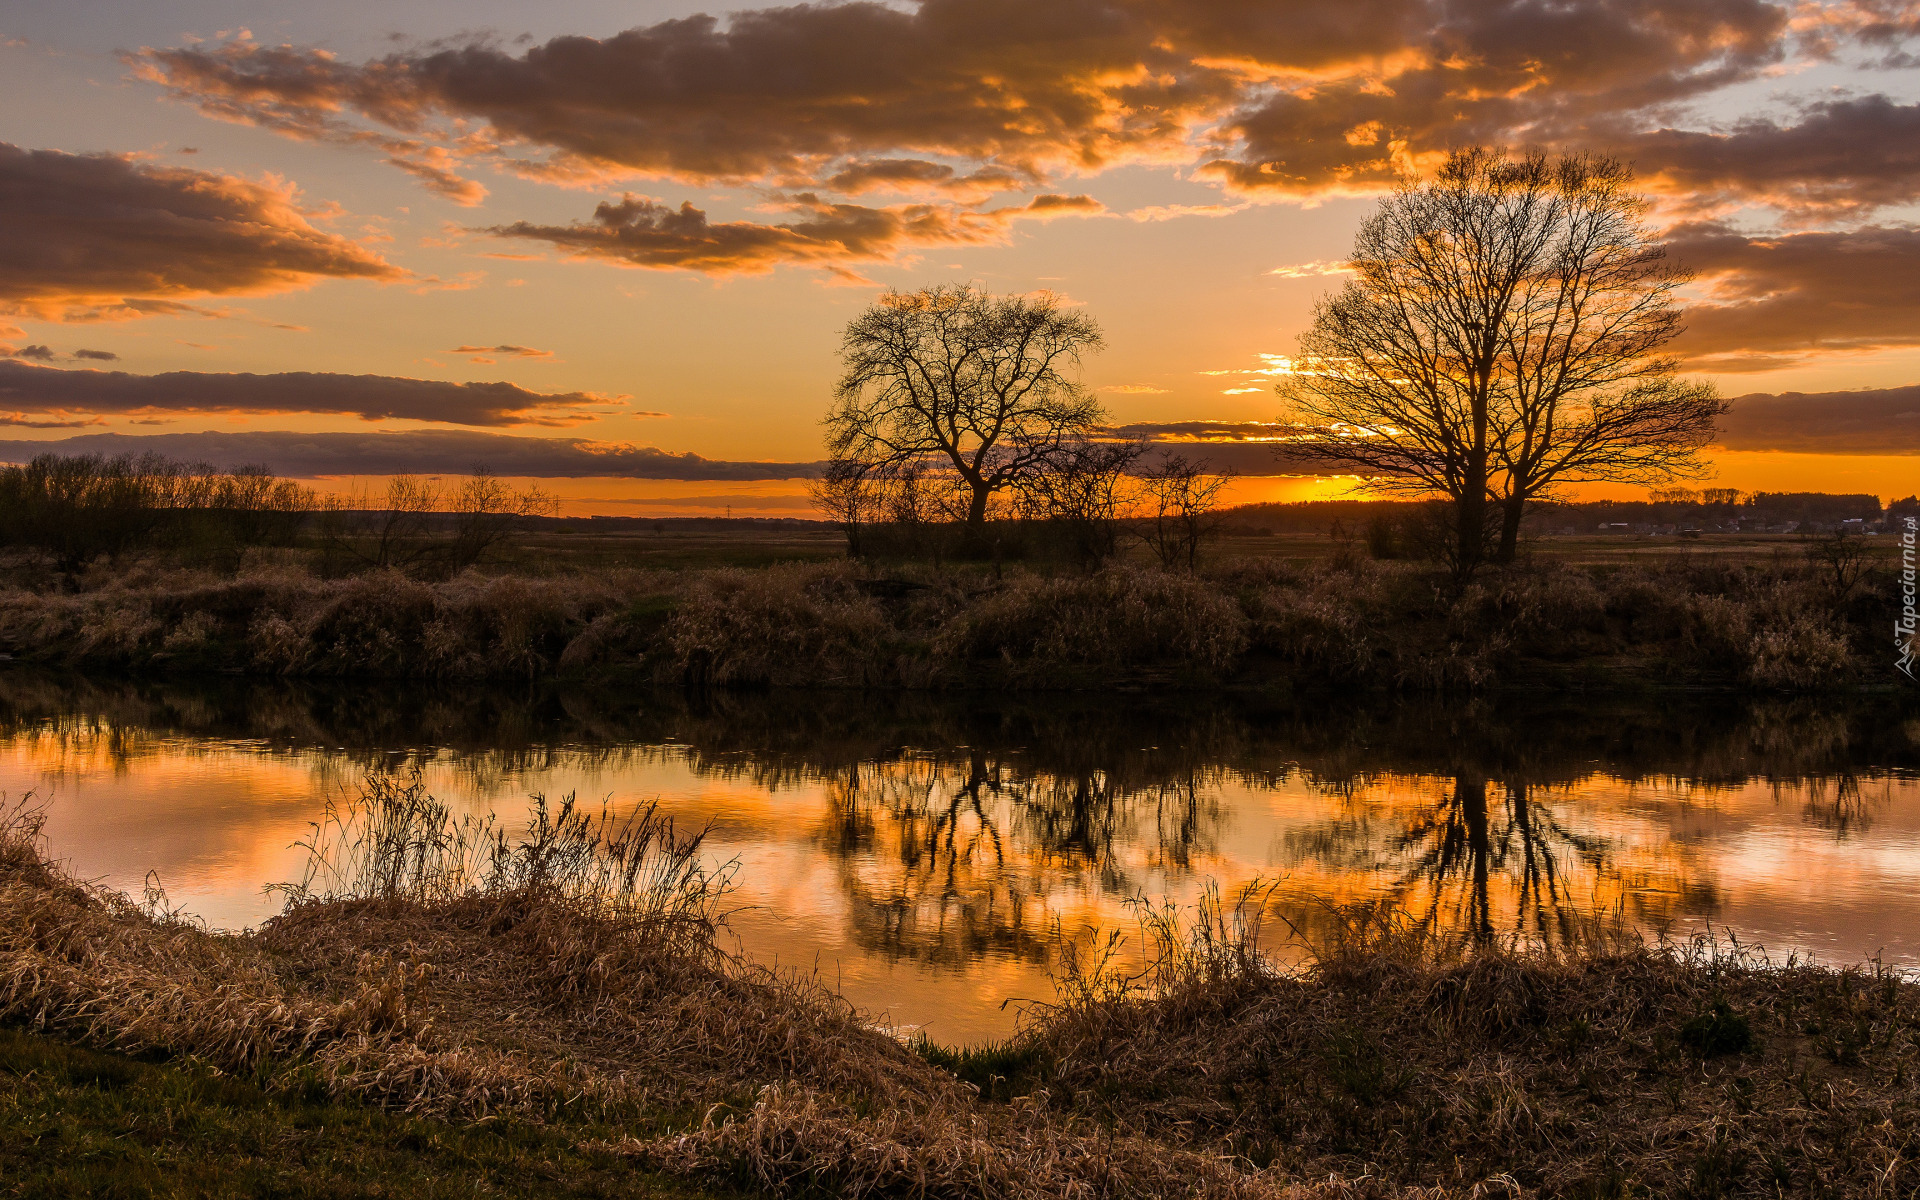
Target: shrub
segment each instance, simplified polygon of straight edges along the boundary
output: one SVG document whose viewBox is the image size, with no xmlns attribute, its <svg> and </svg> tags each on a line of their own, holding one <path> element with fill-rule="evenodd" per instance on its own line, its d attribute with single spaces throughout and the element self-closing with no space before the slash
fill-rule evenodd
<svg viewBox="0 0 1920 1200">
<path fill-rule="evenodd" d="M 348 580 L 338 591 L 310 628 L 308 637 L 319 674 L 405 675 L 422 673 L 427 663 L 424 647 L 426 628 L 437 612 L 433 588 L 397 573 L 382 572 Z"/>
<path fill-rule="evenodd" d="M 1817 613 L 1797 612 L 1776 619 L 1753 634 L 1749 648 L 1750 665 L 1745 675 L 1749 681 L 1763 688 L 1790 690 L 1818 689 L 1843 681 L 1853 659 L 1845 637 Z"/>
<path fill-rule="evenodd" d="M 968 607 L 935 639 L 935 657 L 997 658 L 1024 673 L 1060 666 L 1138 666 L 1174 663 L 1221 673 L 1229 670 L 1248 646 L 1247 619 L 1232 600 L 1204 582 L 1185 576 L 1127 567 L 1113 567 L 1089 577 L 1059 578 L 1024 576 Z"/>
<path fill-rule="evenodd" d="M 1491 576 L 1467 588 L 1451 612 L 1456 633 L 1463 637 L 1494 635 L 1508 639 L 1521 651 L 1554 655 L 1567 652 L 1569 639 L 1578 634 L 1604 631 L 1608 602 L 1589 575 L 1563 569 L 1535 571 L 1509 571 Z"/>
<path fill-rule="evenodd" d="M 781 566 L 760 571 L 730 570 L 714 572 L 699 581 L 669 619 L 665 637 L 674 661 L 685 677 L 697 683 L 796 686 L 878 682 L 893 633 L 876 601 L 858 591 L 843 570 Z"/>
</svg>

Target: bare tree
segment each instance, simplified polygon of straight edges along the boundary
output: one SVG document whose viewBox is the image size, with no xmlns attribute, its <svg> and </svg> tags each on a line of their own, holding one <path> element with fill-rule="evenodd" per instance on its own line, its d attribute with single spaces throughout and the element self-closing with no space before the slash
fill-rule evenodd
<svg viewBox="0 0 1920 1200">
<path fill-rule="evenodd" d="M 1812 536 L 1806 539 L 1804 550 L 1807 560 L 1817 573 L 1822 575 L 1835 604 L 1843 604 L 1851 599 L 1870 561 L 1870 556 L 1862 536 L 1837 527 L 1830 532 Z"/>
<path fill-rule="evenodd" d="M 1141 472 L 1146 509 L 1142 514 L 1140 533 L 1164 568 L 1196 569 L 1200 545 L 1217 531 L 1220 520 L 1217 498 L 1233 477 L 1230 471 L 1209 471 L 1205 465 L 1174 452 Z"/>
<path fill-rule="evenodd" d="M 1147 448 L 1138 441 L 1081 441 L 1061 446 L 1042 470 L 1034 472 L 1021 486 L 1021 508 L 1028 516 L 1050 522 L 1064 533 L 1073 556 L 1090 568 L 1103 564 L 1117 552 L 1121 519 L 1130 502 L 1127 474 Z"/>
<path fill-rule="evenodd" d="M 1296 416 L 1327 431 L 1311 451 L 1321 459 L 1373 475 L 1372 487 L 1391 493 L 1446 496 L 1453 506 L 1455 574 L 1468 576 L 1489 557 L 1510 558 L 1525 506 L 1559 484 L 1586 479 L 1655 480 L 1690 474 L 1722 404 L 1709 388 L 1675 379 L 1675 361 L 1654 353 L 1680 330 L 1673 291 L 1686 277 L 1666 262 L 1640 219 L 1645 203 L 1626 189 L 1631 173 L 1616 161 L 1588 156 L 1509 155 L 1478 147 L 1453 154 L 1431 183 L 1407 182 L 1361 227 L 1350 264 L 1355 276 L 1341 292 L 1318 303 L 1294 373 L 1278 386 Z M 1503 509 L 1497 528 L 1488 518 L 1495 504 Z"/>
<path fill-rule="evenodd" d="M 516 488 L 497 478 L 485 467 L 478 467 L 448 492 L 439 479 L 404 475 L 391 477 L 381 502 L 368 504 L 361 496 L 329 495 L 322 507 L 321 536 L 328 559 L 349 560 L 373 569 L 396 569 L 436 575 L 457 572 L 480 561 L 527 517 L 550 514 L 558 507 L 556 498 L 537 488 Z"/>
<path fill-rule="evenodd" d="M 1539 261 L 1529 265 L 1498 329 L 1496 437 L 1502 522 L 1497 561 L 1512 561 L 1525 506 L 1563 484 L 1586 481 L 1651 483 L 1705 474 L 1697 451 L 1709 441 L 1725 405 L 1711 385 L 1677 378 L 1678 359 L 1658 353 L 1681 329 L 1675 291 L 1688 275 L 1669 261 L 1643 220 L 1648 203 L 1630 190 L 1632 171 L 1619 160 L 1586 154 L 1549 159 L 1533 154 L 1518 164 L 1489 159 L 1490 169 L 1515 168 L 1548 181 L 1548 202 L 1535 217 L 1546 236 Z"/>
<path fill-rule="evenodd" d="M 486 466 L 478 466 L 453 492 L 448 508 L 452 517 L 452 540 L 444 549 L 449 571 L 457 572 L 478 563 L 529 517 L 552 515 L 558 509 L 558 498 L 536 487 L 516 488 L 495 477 Z"/>
<path fill-rule="evenodd" d="M 338 539 L 343 547 L 369 567 L 382 568 L 411 566 L 429 552 L 428 534 L 431 516 L 440 503 L 439 482 L 410 475 L 390 477 L 383 503 L 366 507 L 360 538 L 351 538 L 351 519 L 331 521 L 332 528 L 341 530 Z M 335 496 L 333 518 L 348 518 L 347 500 Z"/>
<path fill-rule="evenodd" d="M 850 459 L 834 459 L 829 461 L 821 477 L 808 483 L 808 491 L 815 506 L 831 521 L 840 526 L 847 540 L 849 556 L 862 558 L 866 552 L 863 534 L 882 515 L 884 500 L 880 483 L 866 465 Z"/>
<path fill-rule="evenodd" d="M 1061 447 L 1092 432 L 1102 415 L 1097 401 L 1069 373 L 1086 353 L 1103 345 L 1097 322 L 1047 294 L 997 297 L 973 286 L 941 285 L 910 293 L 890 292 L 846 327 L 841 352 L 846 369 L 825 422 L 830 455 L 871 468 L 937 462 L 953 471 L 966 497 L 965 520 L 975 532 L 985 527 L 990 499 L 1045 469 Z"/>
</svg>

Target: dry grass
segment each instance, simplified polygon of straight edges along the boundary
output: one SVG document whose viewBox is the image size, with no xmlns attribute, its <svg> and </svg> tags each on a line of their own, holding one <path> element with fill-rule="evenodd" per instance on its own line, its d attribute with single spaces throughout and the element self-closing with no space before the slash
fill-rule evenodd
<svg viewBox="0 0 1920 1200">
<path fill-rule="evenodd" d="M 1303 564 L 1271 558 L 1222 563 L 1197 576 L 1117 563 L 1093 575 L 910 566 L 876 577 L 872 566 L 844 562 L 669 572 L 610 571 L 576 576 L 464 576 L 429 584 L 391 572 L 328 580 L 264 561 L 234 576 L 134 565 L 117 575 L 86 576 L 79 592 L 0 587 L 0 647 L 21 657 L 92 668 L 309 676 L 459 679 L 642 675 L 698 685 L 945 688 L 1102 686 L 1120 682 L 1347 685 L 1414 691 L 1466 691 L 1577 672 L 1768 691 L 1817 691 L 1852 685 L 1879 648 L 1893 577 L 1877 566 L 1839 594 L 1817 564 L 1790 555 L 1752 562 L 1676 555 L 1652 563 L 1523 566 L 1489 571 L 1461 590 L 1418 563 L 1371 561 L 1353 552 Z"/>
<path fill-rule="evenodd" d="M 552 673 L 572 642 L 598 618 L 628 608 L 640 597 L 672 588 L 670 582 L 636 572 L 611 572 L 588 580 L 467 575 L 429 584 L 389 571 L 342 579 L 321 579 L 285 565 L 262 565 L 231 577 L 183 569 L 158 570 L 137 565 L 76 591 L 0 589 L 0 642 L 18 655 L 75 666 L 191 672 L 217 670 L 288 676 L 370 676 L 433 679 L 523 679 Z"/>
<path fill-rule="evenodd" d="M 1838 971 L 1706 940 L 1650 945 L 1606 920 L 1595 920 L 1572 945 L 1548 949 L 1445 936 L 1376 908 L 1347 912 L 1301 970 L 1279 971 L 1260 951 L 1248 914 L 1261 911 L 1257 894 L 1205 905 L 1189 929 L 1167 910 L 1145 913 L 1142 932 L 1156 948 L 1145 975 L 1119 976 L 1099 953 L 1071 964 L 1061 1003 L 1039 1012 L 1008 1055 L 1030 1064 L 1020 1085 L 1059 1113 L 1142 1131 L 1306 1179 L 1334 1176 L 1465 1191 L 1504 1176 L 1523 1194 L 1550 1197 L 1907 1196 L 1919 1186 L 1920 986 L 1875 966 Z"/>
<path fill-rule="evenodd" d="M 1190 576 L 1138 568 L 1112 567 L 1088 577 L 1017 576 L 1009 585 L 986 594 L 935 635 L 932 651 L 937 658 L 962 662 L 971 659 L 995 660 L 1011 668 L 1011 677 L 1033 681 L 1068 668 L 1171 666 L 1218 676 L 1231 669 L 1247 646 L 1246 618 L 1229 597 Z"/>
<path fill-rule="evenodd" d="M 728 958 L 711 939 L 725 882 L 698 865 L 698 842 L 649 811 L 626 823 L 586 817 L 567 806 L 537 815 L 525 839 L 505 839 L 485 823 L 457 821 L 416 789 L 376 782 L 360 807 L 315 835 L 317 867 L 281 916 L 253 934 L 220 934 L 177 918 L 155 897 L 146 907 L 68 879 L 40 856 L 34 813 L 16 808 L 0 829 L 0 904 L 11 918 L 0 938 L 0 1018 L 97 1048 L 187 1055 L 278 1087 L 311 1086 L 415 1111 L 476 1117 L 500 1109 L 549 1114 L 573 1104 L 614 1112 L 713 1101 L 782 1077 L 857 1095 L 887 1093 L 930 1073 L 890 1040 L 861 1026 L 847 1006 L 807 981 L 777 977 Z"/>
<path fill-rule="evenodd" d="M 854 686 L 882 681 L 891 629 L 877 602 L 859 591 L 851 571 L 845 568 L 782 566 L 759 571 L 724 570 L 701 577 L 672 616 L 664 637 L 681 672 L 694 683 Z"/>
<path fill-rule="evenodd" d="M 16 806 L 0 826 L 0 1021 L 89 1047 L 186 1058 L 261 1086 L 467 1121 L 503 1114 L 565 1126 L 574 1115 L 628 1130 L 605 1149 L 663 1169 L 783 1193 L 986 1197 L 1348 1195 L 1344 1188 L 1306 1190 L 1212 1157 L 1051 1117 L 1038 1106 L 982 1105 L 963 1083 L 856 1019 L 845 1003 L 807 981 L 776 977 L 719 952 L 710 936 L 725 889 L 697 865 L 697 844 L 648 813 L 624 823 L 553 809 L 516 842 L 483 822 L 461 821 L 411 787 L 377 783 L 358 806 L 315 829 L 314 868 L 285 913 L 254 934 L 220 935 L 174 916 L 156 892 L 145 906 L 68 879 L 42 857 L 33 811 Z"/>
</svg>

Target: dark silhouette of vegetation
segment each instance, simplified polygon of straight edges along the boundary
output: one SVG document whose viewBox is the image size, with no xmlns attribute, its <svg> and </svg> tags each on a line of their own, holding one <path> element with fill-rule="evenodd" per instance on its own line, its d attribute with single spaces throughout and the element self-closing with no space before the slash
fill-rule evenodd
<svg viewBox="0 0 1920 1200">
<path fill-rule="evenodd" d="M 1683 685 L 1795 691 L 1895 685 L 1873 672 L 1897 575 L 1879 553 L 1839 599 L 1831 567 L 1795 554 L 1745 560 L 1685 555 L 1592 566 L 1554 562 L 1487 573 L 1464 587 L 1439 587 L 1428 564 L 1371 561 L 1355 542 L 1315 561 L 1231 560 L 1188 573 L 1117 561 L 1093 571 L 1056 573 L 1012 563 L 1001 570 L 824 563 L 761 568 L 527 576 L 378 571 L 338 578 L 315 577 L 291 562 L 259 565 L 230 576 L 149 567 L 135 580 L 92 575 L 62 587 L 0 591 L 0 651 L 39 661 L 115 669 L 436 678 L 638 675 L 717 687 L 1077 688 L 1130 684 L 1188 688 L 1325 688 L 1468 692 L 1512 685 Z"/>
<path fill-rule="evenodd" d="M 1810 537 L 1804 550 L 1808 558 L 1822 575 L 1835 605 L 1841 605 L 1851 600 L 1869 566 L 1870 557 L 1861 535 L 1842 528 Z"/>
<path fill-rule="evenodd" d="M 62 572 L 72 577 L 97 559 L 136 550 L 167 549 L 230 561 L 248 547 L 289 544 L 304 524 L 314 503 L 312 493 L 257 466 L 222 471 L 206 465 L 175 462 L 156 455 L 108 457 L 93 455 L 65 456 L 49 454 L 22 465 L 0 468 L 0 545 L 31 548 L 47 553 Z"/>
<path fill-rule="evenodd" d="M 557 508 L 557 499 L 537 487 L 514 488 L 481 467 L 448 490 L 440 481 L 407 475 L 391 477 L 380 503 L 339 495 L 329 496 L 321 508 L 320 530 L 325 568 L 336 573 L 352 567 L 448 577 L 479 563 L 529 517 L 550 516 Z"/>
<path fill-rule="evenodd" d="M 1145 451 L 1141 444 L 1129 441 L 1080 441 L 1063 444 L 1023 486 L 1018 502 L 1025 516 L 1048 523 L 1060 534 L 1072 559 L 1086 568 L 1099 568 L 1120 550 L 1124 518 L 1128 512 L 1132 480 L 1127 477 Z"/>
<path fill-rule="evenodd" d="M 1050 294 L 998 297 L 972 286 L 935 286 L 911 293 L 890 292 L 847 326 L 840 349 L 845 371 L 826 421 L 829 454 L 856 466 L 860 479 L 906 469 L 953 496 L 953 515 L 977 535 L 984 533 L 992 498 L 1048 469 L 1059 452 L 1096 431 L 1101 407 L 1070 372 L 1086 353 L 1102 346 L 1101 330 L 1089 315 L 1064 306 Z"/>
<path fill-rule="evenodd" d="M 1211 469 L 1181 454 L 1169 453 L 1140 473 L 1140 480 L 1145 494 L 1135 526 L 1158 562 L 1166 569 L 1197 570 L 1201 547 L 1220 530 L 1224 517 L 1216 501 L 1233 476 L 1229 473 Z"/>
<path fill-rule="evenodd" d="M 1295 419 L 1322 431 L 1308 449 L 1322 461 L 1366 473 L 1376 491 L 1447 497 L 1456 527 L 1446 558 L 1457 580 L 1470 578 L 1484 561 L 1511 562 L 1527 506 L 1565 483 L 1597 480 L 1646 483 L 1694 474 L 1723 404 L 1709 386 L 1677 379 L 1677 361 L 1657 353 L 1680 329 L 1674 292 L 1686 275 L 1667 262 L 1641 217 L 1647 203 L 1629 191 L 1630 170 L 1618 161 L 1589 155 L 1512 157 L 1482 148 L 1455 152 L 1431 182 L 1405 184 L 1362 226 L 1350 260 L 1355 279 L 1316 306 L 1313 326 L 1301 337 L 1298 368 L 1278 386 Z"/>
</svg>

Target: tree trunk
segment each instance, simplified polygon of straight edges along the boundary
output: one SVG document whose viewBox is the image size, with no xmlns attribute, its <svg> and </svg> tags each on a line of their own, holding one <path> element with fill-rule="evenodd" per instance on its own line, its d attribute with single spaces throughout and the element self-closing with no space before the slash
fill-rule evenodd
<svg viewBox="0 0 1920 1200">
<path fill-rule="evenodd" d="M 1502 502 L 1503 511 L 1501 535 L 1495 561 L 1501 565 L 1513 563 L 1517 550 L 1517 542 L 1523 516 L 1525 500 L 1524 496 L 1515 495 Z"/>
<path fill-rule="evenodd" d="M 1487 804 L 1487 783 L 1482 777 L 1456 776 L 1456 797 L 1466 828 L 1471 871 L 1470 931 L 1476 941 L 1485 944 L 1492 940 L 1489 879 L 1491 850 Z"/>
<path fill-rule="evenodd" d="M 1488 451 L 1487 447 L 1488 407 L 1483 388 L 1473 401 L 1473 445 L 1468 454 L 1461 493 L 1457 503 L 1457 535 L 1455 577 L 1458 582 L 1466 583 L 1484 560 L 1487 510 Z"/>
<path fill-rule="evenodd" d="M 1456 539 L 1454 572 L 1457 579 L 1464 583 L 1478 568 L 1484 555 L 1487 502 L 1483 488 L 1475 488 L 1462 495 L 1456 502 Z"/>
<path fill-rule="evenodd" d="M 976 534 L 985 530 L 987 505 L 990 497 L 990 490 L 983 484 L 974 484 L 967 517 L 967 525 Z"/>
</svg>

